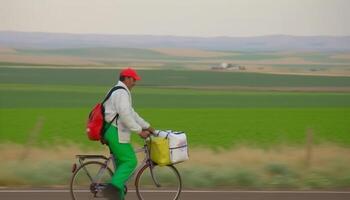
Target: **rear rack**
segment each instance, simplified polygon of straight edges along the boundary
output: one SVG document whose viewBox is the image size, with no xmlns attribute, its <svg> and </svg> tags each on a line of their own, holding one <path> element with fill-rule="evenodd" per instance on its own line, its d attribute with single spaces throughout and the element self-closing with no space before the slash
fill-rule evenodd
<svg viewBox="0 0 350 200">
<path fill-rule="evenodd" d="M 101 155 L 76 155 L 77 159 L 78 157 L 80 161 L 81 159 L 82 161 L 86 159 L 103 159 L 107 160 L 109 159 L 105 156 Z"/>
</svg>

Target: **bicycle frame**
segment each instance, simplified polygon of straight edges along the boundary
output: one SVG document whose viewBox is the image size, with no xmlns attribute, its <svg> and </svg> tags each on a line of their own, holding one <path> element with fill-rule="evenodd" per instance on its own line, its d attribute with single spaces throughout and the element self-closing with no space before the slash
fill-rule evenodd
<svg viewBox="0 0 350 200">
<path fill-rule="evenodd" d="M 116 164 L 113 153 L 112 155 L 112 152 L 108 158 L 106 156 L 100 155 L 75 155 L 78 159 L 80 165 L 83 165 L 85 160 L 88 159 L 100 159 L 104 160 L 104 167 L 101 167 L 98 172 L 96 176 L 94 177 L 91 176 L 86 168 L 83 168 L 92 183 L 96 183 L 97 185 L 101 184 L 100 181 L 101 176 L 104 174 L 111 162 L 112 162 L 114 173 L 116 169 Z M 136 149 L 134 151 L 135 153 L 139 153 L 143 152 L 145 153 L 145 157 L 141 162 L 135 169 L 132 174 L 127 181 L 128 182 L 135 176 L 136 172 L 138 172 L 146 165 L 150 165 L 150 173 L 153 181 L 157 187 L 161 187 L 159 183 L 155 178 L 153 174 L 153 167 L 154 163 L 152 162 L 150 158 L 150 153 L 146 143 L 144 146 Z M 77 169 L 77 165 L 73 165 L 73 172 Z M 94 189 L 98 189 L 100 188 L 96 188 Z"/>
</svg>

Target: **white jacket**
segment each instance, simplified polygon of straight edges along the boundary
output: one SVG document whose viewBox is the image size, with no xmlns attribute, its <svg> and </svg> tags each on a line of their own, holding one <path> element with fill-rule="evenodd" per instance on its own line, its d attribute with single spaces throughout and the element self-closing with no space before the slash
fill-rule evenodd
<svg viewBox="0 0 350 200">
<path fill-rule="evenodd" d="M 116 124 L 115 119 L 111 125 L 118 127 L 118 134 L 120 143 L 130 143 L 130 138 L 131 132 L 141 133 L 142 129 L 146 129 L 150 127 L 150 124 L 140 117 L 135 111 L 132 107 L 132 101 L 130 92 L 127 87 L 123 82 L 119 81 L 116 86 L 122 86 L 127 90 L 119 89 L 114 91 L 108 100 L 104 103 L 105 113 L 105 119 L 108 123 L 114 118 L 117 113 L 119 113 L 119 117 Z"/>
</svg>

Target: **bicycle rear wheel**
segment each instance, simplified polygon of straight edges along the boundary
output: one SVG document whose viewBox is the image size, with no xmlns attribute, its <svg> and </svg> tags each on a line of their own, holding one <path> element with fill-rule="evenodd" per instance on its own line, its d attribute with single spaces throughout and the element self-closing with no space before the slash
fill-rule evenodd
<svg viewBox="0 0 350 200">
<path fill-rule="evenodd" d="M 96 200 L 96 198 L 103 200 L 104 199 L 101 192 L 107 184 L 107 183 L 111 178 L 113 174 L 112 170 L 103 163 L 96 161 L 90 161 L 81 165 L 74 173 L 71 180 L 70 186 L 70 190 L 71 196 L 73 200 Z"/>
<path fill-rule="evenodd" d="M 137 196 L 138 196 L 140 200 L 160 199 L 167 200 L 177 200 L 180 195 L 182 187 L 182 183 L 180 175 L 177 169 L 173 166 L 162 166 L 154 165 L 151 168 L 150 165 L 145 165 L 138 173 L 136 177 L 135 183 Z M 151 177 L 153 172 L 153 178 Z"/>
</svg>

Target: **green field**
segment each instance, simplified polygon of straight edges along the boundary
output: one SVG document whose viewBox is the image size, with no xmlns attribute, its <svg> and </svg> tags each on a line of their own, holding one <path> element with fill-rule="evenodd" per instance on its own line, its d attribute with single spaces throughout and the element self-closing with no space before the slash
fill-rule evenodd
<svg viewBox="0 0 350 200">
<path fill-rule="evenodd" d="M 333 189 L 349 188 L 350 182 L 349 161 L 350 133 L 350 92 L 337 92 L 339 88 L 350 88 L 350 77 L 302 76 L 180 70 L 140 70 L 140 74 L 143 79 L 133 91 L 134 108 L 157 129 L 168 129 L 181 130 L 187 133 L 190 150 L 190 160 L 177 166 L 181 173 L 185 188 L 215 188 L 280 189 Z M 41 187 L 60 186 L 65 188 L 71 175 L 70 168 L 76 154 L 95 153 L 106 153 L 99 142 L 92 142 L 87 139 L 85 132 L 85 123 L 90 110 L 116 82 L 118 70 L 76 69 L 45 69 L 15 68 L 7 66 L 0 69 L 0 153 L 5 161 L 0 167 L 0 186 L 34 186 Z M 306 156 L 306 132 L 311 129 L 313 133 L 312 155 L 308 160 Z M 135 133 L 132 140 L 137 143 L 143 142 Z M 306 88 L 317 88 L 307 92 Z M 59 178 L 51 174 L 60 174 Z"/>
<path fill-rule="evenodd" d="M 238 145 L 246 145 L 262 147 L 271 147 L 277 145 L 304 145 L 306 129 L 314 129 L 316 143 L 330 143 L 350 147 L 350 93 L 318 92 L 304 92 L 238 91 L 219 88 L 233 85 L 237 86 L 268 87 L 276 86 L 285 87 L 350 87 L 350 78 L 342 77 L 290 76 L 237 73 L 149 70 L 151 71 L 139 71 L 143 79 L 133 92 L 135 109 L 156 128 L 182 130 L 187 132 L 191 146 L 218 148 L 223 147 L 228 148 Z M 85 138 L 84 127 L 89 110 L 107 91 L 115 83 L 117 70 L 32 69 L 22 69 L 0 68 L 1 76 L 0 82 L 1 142 L 26 143 L 30 138 L 34 128 L 41 119 L 43 124 L 37 137 L 36 144 L 40 146 L 44 145 L 73 143 L 85 146 L 97 146 Z M 214 86 L 218 89 L 192 89 L 197 86 Z"/>
<path fill-rule="evenodd" d="M 311 127 L 314 131 L 316 136 L 316 143 L 333 143 L 346 146 L 350 146 L 349 130 L 350 108 L 299 108 L 295 109 L 287 108 L 271 108 L 221 109 L 217 108 L 209 109 L 182 109 L 178 108 L 170 109 L 145 108 L 138 110 L 140 114 L 153 123 L 156 128 L 167 129 L 183 130 L 187 132 L 191 146 L 197 146 L 217 148 L 218 147 L 224 147 L 228 148 L 234 145 L 251 145 L 261 147 L 270 147 L 274 145 L 303 145 L 305 141 L 305 130 Z M 67 109 L 41 108 L 31 109 L 1 109 L 2 122 L 1 135 L 1 141 L 8 141 L 22 144 L 29 140 L 30 134 L 36 123 L 41 118 L 45 121 L 37 141 L 38 145 L 66 144 L 64 142 L 72 142 L 84 145 L 92 145 L 87 139 L 84 132 L 84 125 L 89 110 L 75 108 Z"/>
<path fill-rule="evenodd" d="M 258 87 L 346 87 L 350 87 L 350 77 L 307 76 L 287 75 L 260 74 L 258 73 L 232 73 L 213 71 L 168 70 L 140 70 L 139 73 L 143 79 L 139 84 L 140 86 L 151 87 L 176 87 L 180 88 L 189 87 L 230 87 L 235 86 Z M 44 69 L 0 68 L 0 83 L 23 84 L 58 85 L 62 85 L 103 86 L 107 88 L 114 84 L 118 76 L 118 70 L 86 69 Z"/>
</svg>

